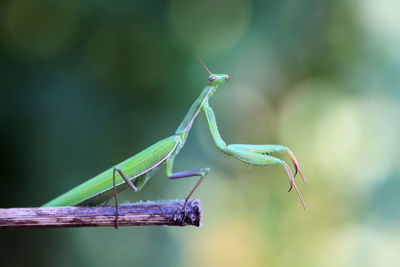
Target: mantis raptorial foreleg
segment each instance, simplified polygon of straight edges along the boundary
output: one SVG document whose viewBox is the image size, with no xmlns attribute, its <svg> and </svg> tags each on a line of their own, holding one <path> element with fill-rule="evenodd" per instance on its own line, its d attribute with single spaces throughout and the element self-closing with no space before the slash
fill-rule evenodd
<svg viewBox="0 0 400 267">
<path fill-rule="evenodd" d="M 166 167 L 165 165 L 166 172 L 166 176 L 170 179 L 174 179 L 187 178 L 195 176 L 200 176 L 199 180 L 190 192 L 186 198 L 182 209 L 185 216 L 185 208 L 188 201 L 192 195 L 196 190 L 210 170 L 209 168 L 204 168 L 198 169 L 179 172 L 173 173 L 172 170 L 174 161 L 174 157 L 170 157 L 166 162 Z"/>
<path fill-rule="evenodd" d="M 303 180 L 306 184 L 308 184 L 307 180 L 305 178 L 299 168 L 298 162 L 297 161 L 294 155 L 290 150 L 290 149 L 284 146 L 278 145 L 259 145 L 237 144 L 230 144 L 232 145 L 228 145 L 228 150 L 229 148 L 236 149 L 241 149 L 246 150 L 252 152 L 270 156 L 276 154 L 280 153 L 287 152 L 295 168 L 295 172 L 294 176 L 296 176 L 298 171 L 299 172 Z"/>
<path fill-rule="evenodd" d="M 222 139 L 217 126 L 214 112 L 207 102 L 204 103 L 202 108 L 206 116 L 210 131 L 217 146 L 225 154 L 233 156 L 246 163 L 254 165 L 279 165 L 284 167 L 289 177 L 290 183 L 289 192 L 294 187 L 299 198 L 304 208 L 306 207 L 295 183 L 293 174 L 286 162 L 274 157 L 268 155 L 287 151 L 295 167 L 296 173 L 299 172 L 306 183 L 307 183 L 300 170 L 296 159 L 293 154 L 288 148 L 278 145 L 255 145 L 237 144 L 227 145 Z"/>
<path fill-rule="evenodd" d="M 288 174 L 290 182 L 290 186 L 289 191 L 294 187 L 299 198 L 305 209 L 305 205 L 295 183 L 293 174 L 287 163 L 280 159 L 270 156 L 264 154 L 260 152 L 255 152 L 256 144 L 255 146 L 251 145 L 228 145 L 226 149 L 227 152 L 240 160 L 249 164 L 260 165 L 264 166 L 267 165 L 283 166 Z M 248 148 L 237 148 L 241 146 L 245 146 Z M 268 146 L 273 146 L 272 144 Z"/>
</svg>

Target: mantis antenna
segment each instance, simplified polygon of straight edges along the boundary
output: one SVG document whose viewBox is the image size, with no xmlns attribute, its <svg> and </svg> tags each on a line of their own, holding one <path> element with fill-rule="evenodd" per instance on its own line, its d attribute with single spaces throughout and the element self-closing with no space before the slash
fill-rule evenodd
<svg viewBox="0 0 400 267">
<path fill-rule="evenodd" d="M 198 52 L 190 40 L 187 39 L 186 41 L 187 41 L 190 46 L 191 46 L 195 53 L 198 59 L 205 70 L 211 75 L 212 75 L 212 73 L 207 67 L 200 56 Z"/>
<path fill-rule="evenodd" d="M 198 53 L 195 48 L 193 48 L 196 54 L 198 59 L 202 65 L 205 70 L 211 75 L 213 74 L 211 72 L 207 67 Z"/>
</svg>

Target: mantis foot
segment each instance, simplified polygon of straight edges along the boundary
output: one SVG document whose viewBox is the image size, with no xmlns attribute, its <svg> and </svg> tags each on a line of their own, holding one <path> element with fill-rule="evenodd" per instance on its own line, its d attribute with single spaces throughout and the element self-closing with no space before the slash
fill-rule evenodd
<svg viewBox="0 0 400 267">
<path fill-rule="evenodd" d="M 116 206 L 115 214 L 114 227 L 116 229 L 118 229 L 118 217 L 119 215 L 118 210 L 118 206 Z"/>
</svg>

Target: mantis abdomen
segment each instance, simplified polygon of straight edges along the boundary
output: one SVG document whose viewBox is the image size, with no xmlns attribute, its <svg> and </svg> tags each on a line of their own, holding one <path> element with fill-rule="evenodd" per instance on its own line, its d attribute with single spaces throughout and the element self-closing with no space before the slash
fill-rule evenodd
<svg viewBox="0 0 400 267">
<path fill-rule="evenodd" d="M 136 187 L 139 190 L 145 185 L 149 178 L 151 178 L 170 154 L 174 152 L 178 144 L 179 136 L 171 136 L 156 143 L 139 153 L 116 165 L 129 179 Z M 80 205 L 98 205 L 107 201 L 114 196 L 113 187 L 113 168 L 110 168 L 60 196 L 45 204 L 44 206 L 57 206 Z M 116 177 L 117 192 L 119 193 L 128 188 L 128 186 L 120 175 Z"/>
</svg>

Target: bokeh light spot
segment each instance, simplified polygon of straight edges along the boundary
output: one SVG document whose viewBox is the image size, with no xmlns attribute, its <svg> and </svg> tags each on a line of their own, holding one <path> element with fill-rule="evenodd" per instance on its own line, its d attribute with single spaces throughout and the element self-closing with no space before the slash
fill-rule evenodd
<svg viewBox="0 0 400 267">
<path fill-rule="evenodd" d="M 55 56 L 66 50 L 73 41 L 79 28 L 79 7 L 68 1 L 55 4 L 51 2 L 43 0 L 36 1 L 18 0 L 11 3 L 6 13 L 5 20 L 5 26 L 15 45 L 32 56 L 43 59 L 50 58 Z"/>
<path fill-rule="evenodd" d="M 358 8 L 360 21 L 365 28 L 365 30 L 371 34 L 373 38 L 378 39 L 380 43 L 384 43 L 386 48 L 391 48 L 394 53 L 395 50 L 397 55 L 398 47 L 400 44 L 400 18 L 399 14 L 400 6 L 400 1 L 396 0 L 383 0 L 379 1 L 371 0 L 367 0 L 363 1 L 358 2 L 360 8 Z"/>
<path fill-rule="evenodd" d="M 233 0 L 213 1 L 209 0 L 203 1 L 194 1 L 172 0 L 170 10 L 170 18 L 173 28 L 178 36 L 185 42 L 189 40 L 194 44 L 196 48 L 202 51 L 202 53 L 210 55 L 216 55 L 228 50 L 236 44 L 243 36 L 249 26 L 251 15 L 251 7 L 249 2 L 241 0 Z"/>
<path fill-rule="evenodd" d="M 159 70 L 159 54 L 152 44 L 156 42 L 147 34 L 131 24 L 124 25 L 118 24 L 112 24 L 95 29 L 91 34 L 90 33 L 86 46 L 84 59 L 87 66 L 92 74 L 97 78 L 111 84 L 117 84 L 120 88 L 125 88 L 125 90 L 132 91 L 132 87 L 137 87 L 142 88 L 135 93 L 150 93 Z M 118 89 L 114 86 L 113 90 Z"/>
<path fill-rule="evenodd" d="M 314 175 L 318 174 L 318 180 L 323 179 L 343 191 L 353 192 L 365 192 L 388 177 L 389 172 L 395 167 L 395 155 L 397 151 L 400 126 L 394 122 L 400 114 L 400 109 L 396 101 L 374 95 L 357 98 L 339 93 L 333 94 L 323 90 L 332 86 L 327 83 L 310 81 L 299 86 L 285 104 L 280 121 L 282 130 L 281 135 L 285 140 L 281 142 L 290 145 L 290 139 L 295 138 L 297 147 L 293 147 L 294 151 L 301 155 L 303 166 L 308 169 L 306 162 L 314 162 L 313 170 Z"/>
</svg>

